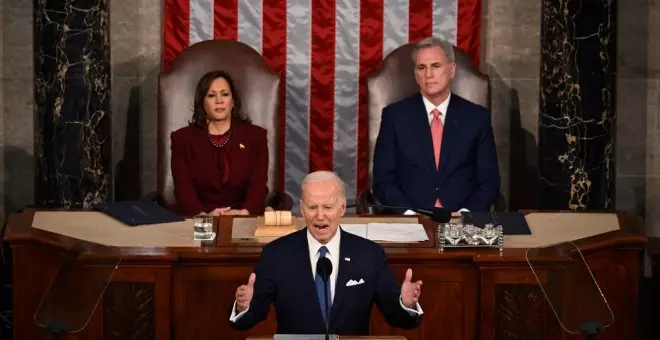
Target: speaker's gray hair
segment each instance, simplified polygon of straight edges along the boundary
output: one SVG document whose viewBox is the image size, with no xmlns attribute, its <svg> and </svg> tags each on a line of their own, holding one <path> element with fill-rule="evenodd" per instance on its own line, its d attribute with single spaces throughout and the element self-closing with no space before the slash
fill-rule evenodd
<svg viewBox="0 0 660 340">
<path fill-rule="evenodd" d="M 337 184 L 337 192 L 340 198 L 344 201 L 346 200 L 346 195 L 345 184 L 343 180 L 335 173 L 331 171 L 316 171 L 311 173 L 310 173 L 303 178 L 301 185 L 301 194 L 303 191 L 303 186 L 308 183 L 326 181 L 331 180 L 335 180 Z"/>
</svg>

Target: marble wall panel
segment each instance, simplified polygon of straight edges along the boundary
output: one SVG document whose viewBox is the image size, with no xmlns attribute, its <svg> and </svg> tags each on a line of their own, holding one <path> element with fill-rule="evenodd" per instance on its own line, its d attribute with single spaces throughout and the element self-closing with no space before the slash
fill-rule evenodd
<svg viewBox="0 0 660 340">
<path fill-rule="evenodd" d="M 35 4 L 35 74 L 34 83 L 37 108 L 36 112 L 37 166 L 37 205 L 47 207 L 76 208 L 91 208 L 94 204 L 107 201 L 112 175 L 111 170 L 110 63 L 109 14 L 109 0 L 75 0 L 55 1 L 37 0 Z"/>
<path fill-rule="evenodd" d="M 543 2 L 541 42 L 541 85 L 539 127 L 539 166 L 542 183 L 540 194 L 540 207 L 547 209 L 569 209 L 573 210 L 602 209 L 608 210 L 614 208 L 615 154 L 615 104 L 616 34 L 617 2 L 608 0 L 584 2 L 576 0 L 557 2 L 548 0 Z"/>
</svg>

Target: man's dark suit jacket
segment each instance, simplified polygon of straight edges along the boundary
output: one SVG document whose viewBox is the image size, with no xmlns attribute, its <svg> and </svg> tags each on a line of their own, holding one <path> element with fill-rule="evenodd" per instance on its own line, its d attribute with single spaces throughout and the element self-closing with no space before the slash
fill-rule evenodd
<svg viewBox="0 0 660 340">
<path fill-rule="evenodd" d="M 440 166 L 436 170 L 429 120 L 423 100 L 420 93 L 390 105 L 383 110 L 380 129 L 375 147 L 373 166 L 373 191 L 381 204 L 427 209 L 432 209 L 437 198 L 444 207 L 453 211 L 465 208 L 471 211 L 488 211 L 491 205 L 495 203 L 499 195 L 500 181 L 496 151 L 489 113 L 486 109 L 452 93 L 446 113 L 441 147 Z M 399 209 L 396 213 L 403 213 L 406 209 Z"/>
<path fill-rule="evenodd" d="M 227 182 L 223 184 L 221 180 L 221 171 L 215 159 L 218 150 L 211 144 L 207 129 L 195 126 L 184 127 L 171 134 L 171 165 L 176 203 L 171 209 L 180 215 L 193 215 L 202 212 L 209 212 L 216 208 L 229 206 L 233 209 L 246 209 L 252 214 L 260 214 L 264 212 L 264 204 L 267 193 L 268 159 L 267 137 L 266 130 L 258 126 L 234 121 L 232 125 L 232 133 L 222 152 L 226 153 L 230 171 Z"/>
<path fill-rule="evenodd" d="M 317 295 L 310 259 L 306 228 L 269 243 L 263 250 L 260 259 L 255 269 L 256 278 L 253 298 L 247 312 L 234 323 L 230 322 L 232 327 L 238 330 L 247 330 L 266 318 L 272 302 L 275 307 L 279 334 L 325 334 L 325 326 Z M 395 327 L 410 329 L 416 327 L 420 321 L 420 316 L 412 316 L 400 306 L 400 285 L 393 275 L 382 247 L 371 241 L 340 230 L 339 270 L 336 281 L 335 296 L 330 312 L 329 333 L 343 335 L 368 335 L 372 304 L 376 304 L 388 323 Z M 346 283 L 352 279 L 358 281 L 363 278 L 364 284 L 346 287 Z"/>
</svg>

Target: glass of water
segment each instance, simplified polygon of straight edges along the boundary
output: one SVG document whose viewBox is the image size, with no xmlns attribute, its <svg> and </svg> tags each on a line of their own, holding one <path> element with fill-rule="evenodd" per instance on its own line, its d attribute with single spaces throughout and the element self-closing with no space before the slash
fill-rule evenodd
<svg viewBox="0 0 660 340">
<path fill-rule="evenodd" d="M 194 229 L 194 240 L 209 240 L 213 238 L 213 217 L 210 215 L 197 215 L 193 217 Z"/>
</svg>

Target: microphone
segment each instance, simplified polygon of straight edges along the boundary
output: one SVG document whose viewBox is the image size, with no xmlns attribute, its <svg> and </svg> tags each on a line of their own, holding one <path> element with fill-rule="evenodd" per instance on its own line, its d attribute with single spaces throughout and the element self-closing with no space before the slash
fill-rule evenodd
<svg viewBox="0 0 660 340">
<path fill-rule="evenodd" d="M 432 221 L 440 223 L 446 223 L 450 221 L 452 214 L 450 210 L 443 208 L 434 208 L 431 210 L 414 208 L 410 207 L 398 206 L 385 205 L 369 203 L 357 203 L 349 204 L 348 203 L 347 208 L 361 207 L 362 208 L 374 208 L 397 209 L 410 210 L 422 215 L 430 217 Z"/>
<path fill-rule="evenodd" d="M 325 322 L 326 327 L 325 334 L 325 339 L 328 340 L 329 338 L 329 304 L 328 281 L 333 269 L 331 261 L 326 257 L 321 257 L 317 262 L 316 271 L 318 275 L 322 278 L 324 284 L 325 310 L 326 319 Z"/>
</svg>

